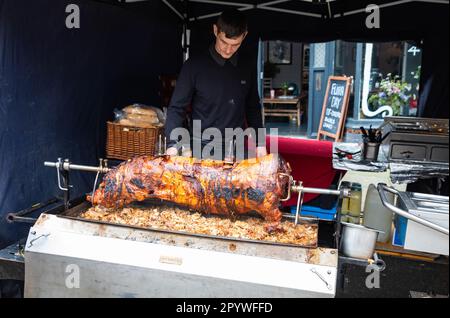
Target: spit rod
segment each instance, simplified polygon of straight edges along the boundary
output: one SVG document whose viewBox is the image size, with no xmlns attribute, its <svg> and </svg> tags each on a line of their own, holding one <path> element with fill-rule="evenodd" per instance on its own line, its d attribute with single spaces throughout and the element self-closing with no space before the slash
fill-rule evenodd
<svg viewBox="0 0 450 318">
<path fill-rule="evenodd" d="M 112 169 L 105 167 L 97 167 L 81 165 L 78 165 L 64 162 L 63 164 L 62 162 L 62 168 L 67 171 L 71 170 L 75 170 L 91 172 L 95 172 L 106 173 L 110 171 Z M 57 162 L 44 162 L 45 167 L 51 167 L 55 168 L 60 164 Z"/>
<path fill-rule="evenodd" d="M 331 195 L 340 196 L 342 193 L 344 197 L 348 197 L 350 195 L 350 191 L 349 189 L 335 190 L 326 189 L 314 188 L 304 187 L 300 185 L 296 186 L 295 184 L 293 187 L 292 185 L 292 191 L 295 192 L 299 193 L 304 192 L 302 193 L 319 194 Z"/>
</svg>

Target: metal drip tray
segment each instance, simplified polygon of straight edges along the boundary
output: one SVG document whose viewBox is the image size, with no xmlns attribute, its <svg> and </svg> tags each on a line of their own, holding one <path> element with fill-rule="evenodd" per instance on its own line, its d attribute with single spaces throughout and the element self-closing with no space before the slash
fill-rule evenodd
<svg viewBox="0 0 450 318">
<path fill-rule="evenodd" d="M 448 197 L 416 193 L 404 192 L 400 192 L 383 184 L 379 184 L 378 189 L 383 205 L 396 214 L 395 219 L 394 245 L 400 246 L 407 250 L 410 250 L 449 256 L 449 206 Z M 389 192 L 397 196 L 397 205 L 394 205 L 387 199 L 386 192 Z"/>
<path fill-rule="evenodd" d="M 410 213 L 415 214 L 428 213 L 449 214 L 449 202 L 448 197 L 433 195 L 415 193 L 405 192 L 399 194 L 400 195 L 406 210 Z M 448 229 L 448 223 L 447 226 Z"/>
</svg>

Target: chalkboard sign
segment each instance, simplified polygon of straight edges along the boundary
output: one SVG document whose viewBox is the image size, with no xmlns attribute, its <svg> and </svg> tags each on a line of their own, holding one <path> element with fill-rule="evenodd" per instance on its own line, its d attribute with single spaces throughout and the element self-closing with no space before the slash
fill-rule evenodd
<svg viewBox="0 0 450 318">
<path fill-rule="evenodd" d="M 327 136 L 333 138 L 337 141 L 341 141 L 343 134 L 343 127 L 346 121 L 349 99 L 349 94 L 352 78 L 348 77 L 337 77 L 333 76 L 328 78 L 328 83 L 325 97 L 318 135 L 318 139 L 320 140 L 322 136 Z"/>
</svg>

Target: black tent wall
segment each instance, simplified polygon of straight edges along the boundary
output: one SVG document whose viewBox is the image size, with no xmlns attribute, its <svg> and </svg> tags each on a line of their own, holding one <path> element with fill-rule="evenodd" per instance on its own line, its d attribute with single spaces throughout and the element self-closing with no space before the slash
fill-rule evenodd
<svg viewBox="0 0 450 318">
<path fill-rule="evenodd" d="M 422 65 L 421 84 L 421 93 L 419 103 L 419 113 L 421 117 L 432 118 L 449 118 L 449 46 L 448 37 L 449 39 L 448 27 L 432 36 L 426 37 L 424 44 Z"/>
<path fill-rule="evenodd" d="M 249 21 L 249 37 L 242 50 L 255 58 L 258 39 L 269 40 L 283 40 L 297 42 L 313 43 L 331 41 L 340 39 L 355 42 L 384 42 L 401 40 L 411 42 L 423 49 L 423 55 L 419 112 L 421 117 L 449 118 L 449 66 L 448 62 L 449 56 L 449 5 L 444 3 L 420 2 L 412 2 L 385 7 L 381 6 L 389 2 L 385 0 L 369 1 L 362 0 L 358 1 L 334 1 L 332 8 L 334 13 L 341 13 L 362 8 L 370 4 L 381 4 L 380 15 L 380 29 L 370 29 L 366 27 L 366 20 L 369 14 L 365 12 L 331 18 L 320 18 L 256 9 L 246 11 Z M 192 54 L 205 49 L 213 40 L 212 25 L 218 17 L 192 21 L 189 25 L 192 30 L 191 49 Z M 326 14 L 326 4 L 316 5 L 315 12 Z M 191 14 L 199 11 L 200 4 L 190 3 Z M 294 9 L 299 3 L 293 1 L 286 4 L 285 9 Z M 215 7 L 210 12 L 219 12 L 229 6 Z M 266 1 L 254 1 L 260 3 Z"/>
<path fill-rule="evenodd" d="M 43 167 L 43 161 L 56 161 L 57 157 L 70 158 L 73 163 L 98 165 L 97 158 L 104 157 L 106 133 L 106 121 L 113 118 L 113 109 L 137 102 L 155 105 L 160 105 L 158 93 L 158 75 L 162 73 L 176 73 L 181 64 L 179 21 L 159 0 L 148 3 L 145 11 L 133 11 L 122 7 L 85 0 L 58 1 L 50 0 L 0 0 L 0 248 L 26 235 L 27 226 L 7 223 L 4 216 L 9 212 L 18 211 L 62 193 L 56 186 L 56 170 Z M 92 189 L 94 174 L 71 172 L 74 196 L 86 193 Z M 67 29 L 65 22 L 68 15 L 65 11 L 68 4 L 79 4 L 81 16 L 81 29 Z"/>
</svg>

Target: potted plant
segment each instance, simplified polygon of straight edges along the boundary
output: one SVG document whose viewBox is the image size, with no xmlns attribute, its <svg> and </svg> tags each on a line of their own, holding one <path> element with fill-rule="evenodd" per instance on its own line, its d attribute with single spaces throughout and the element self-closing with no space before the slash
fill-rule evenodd
<svg viewBox="0 0 450 318">
<path fill-rule="evenodd" d="M 288 95 L 289 83 L 285 82 L 284 81 L 281 85 L 281 88 L 283 92 L 283 96 L 287 96 Z"/>
<path fill-rule="evenodd" d="M 409 107 L 409 102 L 412 96 L 410 92 L 411 92 L 411 84 L 407 83 L 400 79 L 399 75 L 393 76 L 389 73 L 386 78 L 382 79 L 380 83 L 376 83 L 380 86 L 379 87 L 378 91 L 374 93 L 369 96 L 368 103 L 372 108 L 374 110 L 386 105 L 391 107 L 393 111 L 393 115 L 397 116 L 402 114 L 405 107 Z"/>
</svg>

